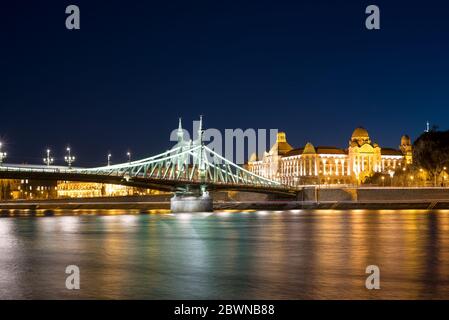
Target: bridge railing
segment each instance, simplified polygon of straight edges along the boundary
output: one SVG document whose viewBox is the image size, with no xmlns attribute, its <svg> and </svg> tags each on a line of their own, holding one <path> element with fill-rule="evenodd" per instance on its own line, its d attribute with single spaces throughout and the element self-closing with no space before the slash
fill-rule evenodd
<svg viewBox="0 0 449 320">
<path fill-rule="evenodd" d="M 113 165 L 92 168 L 41 166 L 13 165 L 0 166 L 0 171 L 43 173 L 73 175 L 111 176 L 120 177 L 128 181 L 136 178 L 143 179 L 167 181 L 176 181 L 180 183 L 200 183 L 235 186 L 245 186 L 281 188 L 289 188 L 279 182 L 258 175 L 236 164 L 215 152 L 206 146 L 199 144 L 192 144 L 191 142 L 186 145 L 174 148 L 158 155 L 135 161 Z"/>
</svg>

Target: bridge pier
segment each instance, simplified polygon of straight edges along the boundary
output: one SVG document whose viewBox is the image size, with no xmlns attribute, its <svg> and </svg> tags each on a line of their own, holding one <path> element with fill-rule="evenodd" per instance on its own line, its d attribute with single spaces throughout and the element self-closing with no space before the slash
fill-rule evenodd
<svg viewBox="0 0 449 320">
<path fill-rule="evenodd" d="M 175 192 L 174 196 L 170 200 L 170 207 L 172 213 L 181 213 L 204 212 L 213 212 L 213 199 L 205 189 L 206 188 L 201 188 L 200 192 L 191 192 L 187 189 L 179 192 Z"/>
</svg>

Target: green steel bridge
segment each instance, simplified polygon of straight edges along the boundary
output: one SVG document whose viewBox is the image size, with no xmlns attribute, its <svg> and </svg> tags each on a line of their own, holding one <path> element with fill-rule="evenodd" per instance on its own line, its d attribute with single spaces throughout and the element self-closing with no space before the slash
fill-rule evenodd
<svg viewBox="0 0 449 320">
<path fill-rule="evenodd" d="M 271 194 L 279 194 L 295 196 L 299 190 L 255 174 L 236 164 L 210 149 L 202 143 L 202 121 L 200 121 L 197 140 L 184 141 L 183 137 L 184 133 L 180 121 L 178 131 L 178 143 L 174 148 L 157 155 L 135 161 L 92 168 L 77 168 L 50 166 L 5 164 L 0 167 L 0 179 L 29 179 L 48 180 L 92 182 L 116 184 L 173 192 L 177 196 L 196 196 L 203 197 L 208 196 L 208 191 L 223 190 L 230 190 Z"/>
</svg>

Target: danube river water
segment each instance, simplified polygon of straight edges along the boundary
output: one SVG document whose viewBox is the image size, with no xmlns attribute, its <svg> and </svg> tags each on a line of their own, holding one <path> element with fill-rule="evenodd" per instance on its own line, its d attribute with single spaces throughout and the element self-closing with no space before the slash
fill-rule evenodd
<svg viewBox="0 0 449 320">
<path fill-rule="evenodd" d="M 112 212 L 84 214 L 78 212 L 62 216 L 0 218 L 0 299 L 7 299 L 217 299 L 404 299 L 449 298 L 449 211 L 380 210 L 326 211 L 293 210 L 289 211 L 225 212 L 190 214 L 131 214 Z M 80 269 L 80 290 L 67 290 L 65 286 L 67 265 L 77 265 Z M 380 290 L 367 290 L 365 268 L 369 265 L 377 265 L 380 269 Z"/>
</svg>

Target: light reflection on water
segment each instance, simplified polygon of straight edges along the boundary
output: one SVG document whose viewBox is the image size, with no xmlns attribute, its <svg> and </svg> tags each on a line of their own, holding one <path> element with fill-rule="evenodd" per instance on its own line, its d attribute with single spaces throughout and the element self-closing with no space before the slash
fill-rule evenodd
<svg viewBox="0 0 449 320">
<path fill-rule="evenodd" d="M 72 216 L 0 218 L 0 298 L 75 299 L 81 298 L 208 299 L 351 299 L 389 298 L 398 299 L 449 298 L 449 211 L 429 212 L 418 210 L 341 211 L 331 210 L 293 210 L 289 211 L 226 212 L 187 214 L 118 215 L 116 211 L 109 215 L 82 215 Z M 69 291 L 65 289 L 65 267 L 71 264 L 79 265 L 81 272 L 81 291 Z M 365 267 L 372 264 L 379 265 L 381 273 L 381 289 L 377 291 L 365 290 Z"/>
</svg>

